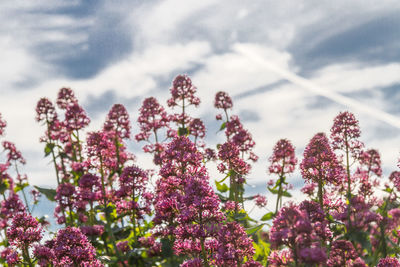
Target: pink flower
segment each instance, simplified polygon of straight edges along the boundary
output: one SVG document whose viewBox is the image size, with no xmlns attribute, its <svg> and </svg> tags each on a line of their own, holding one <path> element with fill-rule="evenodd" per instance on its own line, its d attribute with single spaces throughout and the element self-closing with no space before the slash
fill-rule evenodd
<svg viewBox="0 0 400 267">
<path fill-rule="evenodd" d="M 257 206 L 261 208 L 266 206 L 267 204 L 267 200 L 265 196 L 261 195 L 259 195 L 259 194 L 255 196 L 254 200 Z"/>
<path fill-rule="evenodd" d="M 57 102 L 58 107 L 62 109 L 66 109 L 70 106 L 75 104 L 78 102 L 76 98 L 72 89 L 68 88 L 61 88 L 59 91 L 56 104 Z"/>
<path fill-rule="evenodd" d="M 237 173 L 241 175 L 243 175 L 247 174 L 250 170 L 251 166 L 238 156 L 240 152 L 237 146 L 234 142 L 230 142 L 228 141 L 220 146 L 218 154 L 219 158 L 222 160 L 222 164 L 221 162 L 218 167 L 220 171 L 221 172 L 225 172 L 225 170 L 233 170 Z"/>
<path fill-rule="evenodd" d="M 118 250 L 122 252 L 126 252 L 129 251 L 130 247 L 129 246 L 128 241 L 121 241 L 116 244 Z"/>
<path fill-rule="evenodd" d="M 0 135 L 1 137 L 4 133 L 4 131 L 7 125 L 6 121 L 3 119 L 1 113 L 0 114 Z"/>
<path fill-rule="evenodd" d="M 65 264 L 69 263 L 73 263 L 80 266 L 104 266 L 96 258 L 96 250 L 88 240 L 86 236 L 78 228 L 72 227 L 67 227 L 67 228 L 59 230 L 55 240 L 53 249 L 55 257 L 54 264 L 56 266 L 66 266 Z"/>
<path fill-rule="evenodd" d="M 344 240 L 337 240 L 332 243 L 332 245 L 331 250 L 329 258 L 327 262 L 327 266 L 333 267 L 334 266 L 346 266 L 346 263 L 351 260 L 355 260 L 358 256 L 357 252 L 355 250 L 353 245 L 350 241 Z"/>
<path fill-rule="evenodd" d="M 149 136 L 154 133 L 155 135 L 155 139 L 157 139 L 157 131 L 162 128 L 168 127 L 169 123 L 169 118 L 163 107 L 158 103 L 157 99 L 153 97 L 149 97 L 144 100 L 142 105 L 140 109 L 140 114 L 138 118 L 138 122 L 140 127 L 141 132 L 135 137 L 137 141 L 147 140 Z"/>
<path fill-rule="evenodd" d="M 37 114 L 36 119 L 38 122 L 45 121 L 43 122 L 53 123 L 57 118 L 57 114 L 54 106 L 50 100 L 46 98 L 41 98 L 38 102 L 37 104 L 36 111 Z"/>
<path fill-rule="evenodd" d="M 400 267 L 400 263 L 398 259 L 389 257 L 384 258 L 380 259 L 378 264 L 377 267 Z"/>
<path fill-rule="evenodd" d="M 391 180 L 392 182 L 397 189 L 398 190 L 400 191 L 400 171 L 394 171 L 390 174 L 389 178 L 390 182 Z"/>
<path fill-rule="evenodd" d="M 168 101 L 168 106 L 174 106 L 178 105 L 178 102 L 187 100 L 186 105 L 192 104 L 193 105 L 198 106 L 200 102 L 200 99 L 193 94 L 195 94 L 197 89 L 196 87 L 192 85 L 192 82 L 190 78 L 186 75 L 178 75 L 174 80 L 172 84 L 172 86 L 170 90 L 172 96 Z"/>
<path fill-rule="evenodd" d="M 125 107 L 121 104 L 116 104 L 114 105 L 113 105 L 107 116 L 107 118 L 104 124 L 104 130 L 107 131 L 112 132 L 117 136 L 122 139 L 129 138 L 130 136 L 130 127 L 131 129 L 129 115 Z"/>
<path fill-rule="evenodd" d="M 34 243 L 40 241 L 42 237 L 42 229 L 39 224 L 37 220 L 29 214 L 25 213 L 18 213 L 15 214 L 10 228 L 7 229 L 7 237 L 11 245 L 15 246 L 21 249 L 25 249 L 29 247 Z"/>
<path fill-rule="evenodd" d="M 381 161 L 380 155 L 378 151 L 374 149 L 370 149 L 366 151 L 364 151 L 360 154 L 359 161 L 360 159 L 360 164 L 365 167 L 365 168 L 368 173 L 371 172 L 378 176 L 379 178 L 382 174 Z"/>
<path fill-rule="evenodd" d="M 194 136 L 196 138 L 204 138 L 206 131 L 206 129 L 202 120 L 198 118 L 196 118 L 192 120 L 191 121 L 189 124 L 189 129 L 190 135 Z"/>
<path fill-rule="evenodd" d="M 68 106 L 67 105 L 65 116 L 65 121 L 64 121 L 66 128 L 70 131 L 83 129 L 85 127 L 90 123 L 90 118 L 89 118 L 84 110 L 79 104 L 75 103 L 75 104 Z"/>
<path fill-rule="evenodd" d="M 10 162 L 12 161 L 19 162 L 22 164 L 25 164 L 26 162 L 24 158 L 22 157 L 22 153 L 18 150 L 17 149 L 14 143 L 7 141 L 3 141 L 2 144 L 5 151 L 7 151 L 7 161 Z"/>
<path fill-rule="evenodd" d="M 10 264 L 8 265 L 13 266 L 20 262 L 20 258 L 17 251 L 13 250 L 15 251 L 11 251 L 11 253 L 9 253 L 6 257 L 7 264 Z"/>
<path fill-rule="evenodd" d="M 38 265 L 42 267 L 46 267 L 50 265 L 51 265 L 54 260 L 54 254 L 53 250 L 49 247 L 44 245 L 36 245 L 34 248 L 33 252 L 34 256 L 38 259 Z"/>
<path fill-rule="evenodd" d="M 282 250 L 276 251 L 272 251 L 270 255 L 268 257 L 268 262 L 271 267 L 275 267 L 288 266 L 289 264 L 290 263 L 294 261 L 293 258 L 291 251 L 288 249 L 284 249 Z"/>
<path fill-rule="evenodd" d="M 323 183 L 338 185 L 342 182 L 344 171 L 343 169 L 337 160 L 336 156 L 331 149 L 329 142 L 327 138 L 324 133 L 317 133 L 311 140 L 306 148 L 304 152 L 304 158 L 300 166 L 303 178 L 310 182 L 318 183 L 321 178 Z"/>
<path fill-rule="evenodd" d="M 273 225 L 270 231 L 270 240 L 272 248 L 278 248 L 283 245 L 287 246 L 292 250 L 292 254 L 296 253 L 296 257 L 300 259 L 300 262 L 307 263 L 324 263 L 326 260 L 326 253 L 320 245 L 331 236 L 327 221 L 323 212 L 318 203 L 310 201 L 303 201 L 299 206 L 292 204 L 281 209 L 273 221 Z"/>
<path fill-rule="evenodd" d="M 361 132 L 359 126 L 358 121 L 352 113 L 346 111 L 340 113 L 335 117 L 333 125 L 331 129 L 331 133 L 332 145 L 334 150 L 340 149 L 344 151 L 348 150 L 355 158 L 359 154 L 364 144 L 358 140 Z"/>
<path fill-rule="evenodd" d="M 295 149 L 289 140 L 285 139 L 281 139 L 275 145 L 273 150 L 273 154 L 269 159 L 271 163 L 269 170 L 270 173 L 281 174 L 285 174 L 292 173 L 295 168 L 297 163 L 297 159 L 295 155 Z"/>
<path fill-rule="evenodd" d="M 223 110 L 231 109 L 233 106 L 232 100 L 229 95 L 225 92 L 221 91 L 218 91 L 215 97 L 214 106 L 218 109 L 225 109 Z"/>
<path fill-rule="evenodd" d="M 100 236 L 104 233 L 104 226 L 102 225 L 95 225 L 91 226 L 80 226 L 80 229 L 83 234 L 89 237 L 93 237 Z"/>
</svg>

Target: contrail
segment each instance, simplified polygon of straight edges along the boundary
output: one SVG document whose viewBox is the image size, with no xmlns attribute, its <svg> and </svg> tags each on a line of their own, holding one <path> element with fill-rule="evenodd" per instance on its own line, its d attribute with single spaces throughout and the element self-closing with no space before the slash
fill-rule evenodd
<svg viewBox="0 0 400 267">
<path fill-rule="evenodd" d="M 238 44 L 233 49 L 246 56 L 250 59 L 257 63 L 261 66 L 279 75 L 290 82 L 303 88 L 318 95 L 325 97 L 345 106 L 349 108 L 354 109 L 369 115 L 377 119 L 397 128 L 400 128 L 400 119 L 390 114 L 383 111 L 370 106 L 366 105 L 348 97 L 342 95 L 334 92 L 330 90 L 319 86 L 309 80 L 295 74 L 287 70 L 270 63 L 265 59 L 261 57 L 249 48 L 244 45 Z"/>
</svg>

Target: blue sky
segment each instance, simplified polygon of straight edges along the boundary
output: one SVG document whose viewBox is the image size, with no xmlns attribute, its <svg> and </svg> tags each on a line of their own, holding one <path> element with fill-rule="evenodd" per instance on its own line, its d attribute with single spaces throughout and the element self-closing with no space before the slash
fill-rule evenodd
<svg viewBox="0 0 400 267">
<path fill-rule="evenodd" d="M 217 112 L 211 108 L 215 91 L 224 90 L 234 97 L 234 112 L 242 117 L 245 125 L 252 132 L 257 144 L 256 152 L 261 158 L 254 168 L 249 182 L 257 187 L 253 190 L 261 192 L 265 191 L 267 160 L 278 138 L 288 138 L 294 142 L 299 157 L 311 137 L 318 131 L 329 132 L 334 116 L 341 110 L 351 110 L 358 117 L 362 130 L 362 139 L 368 148 L 376 148 L 381 152 L 386 175 L 393 170 L 400 153 L 400 15 L 400 1 L 224 1 L 214 0 L 192 1 L 38 1 L 1 1 L 0 6 L 0 75 L 1 85 L 0 111 L 8 121 L 7 138 L 17 143 L 28 161 L 25 170 L 34 184 L 55 185 L 52 168 L 43 157 L 43 146 L 37 142 L 43 130 L 34 120 L 34 110 L 37 100 L 44 95 L 54 100 L 60 87 L 72 87 L 92 118 L 91 130 L 99 128 L 113 102 L 126 104 L 133 120 L 136 121 L 141 101 L 149 95 L 157 96 L 163 104 L 168 97 L 171 80 L 179 73 L 190 74 L 202 100 L 200 108 L 192 112 L 207 122 L 210 142 L 218 143 L 223 137 L 214 135 L 218 126 L 213 119 Z M 147 167 L 150 161 L 133 141 L 130 145 L 138 156 L 140 164 Z M 297 186 L 302 182 L 294 177 L 292 181 Z M 213 178 L 219 178 L 217 173 L 212 173 Z M 137 124 L 132 131 L 137 133 Z"/>
</svg>

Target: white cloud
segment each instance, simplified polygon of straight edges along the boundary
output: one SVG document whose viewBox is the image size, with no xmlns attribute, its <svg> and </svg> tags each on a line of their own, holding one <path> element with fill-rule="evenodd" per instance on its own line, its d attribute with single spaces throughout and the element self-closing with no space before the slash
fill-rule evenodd
<svg viewBox="0 0 400 267">
<path fill-rule="evenodd" d="M 365 66 L 364 64 L 354 63 L 346 63 L 344 64 L 332 64 L 320 70 L 313 74 L 312 81 L 323 87 L 328 87 L 333 91 L 345 93 L 368 89 L 371 89 L 389 86 L 400 82 L 400 63 L 393 63 L 371 66 Z"/>
<path fill-rule="evenodd" d="M 193 70 L 193 80 L 203 101 L 200 110 L 194 111 L 195 115 L 210 113 L 214 92 L 224 90 L 233 95 L 274 83 L 282 78 L 279 74 L 263 69 L 247 57 L 237 51 L 237 44 L 242 44 L 258 55 L 282 69 L 296 73 L 303 66 L 292 66 L 292 55 L 286 50 L 301 33 L 311 31 L 309 42 L 311 46 L 329 37 L 361 24 L 399 7 L 399 1 L 388 1 L 378 7 L 373 1 L 337 1 L 333 4 L 308 2 L 276 1 L 253 1 L 245 4 L 241 1 L 180 1 L 145 2 L 133 7 L 130 1 L 120 5 L 105 2 L 88 16 L 78 19 L 68 15 L 57 14 L 57 8 L 44 1 L 32 3 L 17 1 L 17 6 L 2 3 L 0 14 L 1 21 L 8 21 L 1 26 L 0 47 L 0 59 L 4 67 L 0 69 L 0 79 L 2 83 L 0 105 L 5 118 L 9 121 L 8 137 L 29 155 L 36 151 L 42 152 L 42 145 L 37 142 L 43 130 L 34 121 L 34 108 L 41 95 L 54 99 L 58 88 L 65 86 L 72 87 L 83 103 L 89 95 L 98 96 L 112 89 L 122 97 L 145 96 L 159 88 L 158 79 L 171 80 L 178 73 Z M 235 102 L 235 113 L 245 109 L 255 111 L 260 117 L 259 121 L 246 123 L 257 143 L 256 151 L 261 157 L 252 174 L 253 182 L 266 182 L 266 159 L 271 154 L 273 146 L 278 139 L 284 137 L 291 139 L 298 148 L 304 147 L 316 131 L 329 131 L 333 117 L 344 107 L 334 104 L 323 107 L 310 108 L 308 104 L 316 98 L 315 94 L 292 84 L 285 84 L 266 92 L 241 99 Z M 93 77 L 85 79 L 68 79 L 35 55 L 35 47 L 44 43 L 80 45 L 80 50 L 67 49 L 43 55 L 48 59 L 62 58 L 70 53 L 82 53 L 86 48 L 90 29 L 108 15 L 117 16 L 122 22 L 119 27 L 133 40 L 133 51 L 100 71 Z M 355 62 L 334 63 L 315 73 L 310 73 L 311 81 L 338 93 L 368 89 L 376 91 L 381 87 L 398 82 L 399 64 L 387 64 L 368 66 Z M 385 166 L 389 166 L 398 155 L 399 140 L 395 138 L 383 139 L 365 134 L 371 145 L 382 152 Z M 32 171 L 32 183 L 49 183 L 47 161 L 36 156 L 29 156 L 27 169 Z M 377 122 L 369 116 L 360 114 L 359 118 L 365 132 L 373 132 L 377 127 Z M 34 79 L 37 84 L 30 91 L 18 91 L 15 83 L 29 81 Z M 374 107 L 383 108 L 385 101 L 377 92 L 374 99 Z M 79 1 L 58 1 L 57 5 L 79 5 Z M 165 98 L 168 88 L 164 89 L 157 97 Z M 94 122 L 93 126 L 101 125 L 102 118 Z M 43 14 L 51 8 L 52 14 Z"/>
</svg>

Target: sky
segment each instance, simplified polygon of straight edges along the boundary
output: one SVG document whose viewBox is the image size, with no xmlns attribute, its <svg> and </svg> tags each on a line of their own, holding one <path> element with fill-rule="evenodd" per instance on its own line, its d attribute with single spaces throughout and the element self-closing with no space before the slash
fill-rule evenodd
<svg viewBox="0 0 400 267">
<path fill-rule="evenodd" d="M 359 120 L 365 147 L 380 150 L 385 175 L 396 169 L 396 162 L 400 155 L 400 42 L 400 1 L 249 1 L 221 0 L 183 1 L 174 0 L 160 1 L 56 1 L 52 0 L 22 1 L 0 2 L 0 112 L 8 122 L 6 139 L 14 142 L 28 161 L 24 169 L 33 185 L 55 186 L 54 170 L 44 156 L 43 145 L 38 142 L 45 129 L 34 121 L 36 103 L 42 96 L 54 100 L 60 87 L 71 87 L 92 119 L 90 131 L 100 128 L 109 109 L 115 103 L 122 103 L 127 107 L 133 122 L 133 134 L 139 132 L 136 122 L 142 99 L 155 95 L 165 105 L 172 80 L 177 74 L 188 74 L 197 88 L 202 102 L 198 109 L 191 109 L 192 114 L 203 119 L 208 127 L 208 142 L 215 144 L 223 140 L 222 134 L 215 135 L 220 125 L 213 119 L 218 112 L 212 108 L 214 94 L 218 91 L 226 91 L 233 97 L 234 107 L 232 113 L 240 116 L 245 127 L 250 130 L 256 142 L 255 152 L 260 157 L 248 179 L 251 192 L 266 193 L 266 183 L 270 178 L 266 171 L 274 144 L 281 138 L 288 138 L 295 145 L 297 156 L 301 158 L 304 148 L 316 132 L 329 132 L 334 117 L 341 111 L 348 110 L 354 113 Z M 138 158 L 138 164 L 145 167 L 150 166 L 151 159 L 142 153 L 139 145 L 133 141 L 128 144 Z M 299 174 L 288 179 L 297 189 L 303 184 Z M 212 180 L 221 178 L 217 172 L 211 171 Z"/>
</svg>

